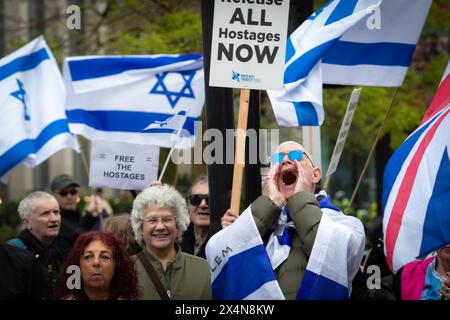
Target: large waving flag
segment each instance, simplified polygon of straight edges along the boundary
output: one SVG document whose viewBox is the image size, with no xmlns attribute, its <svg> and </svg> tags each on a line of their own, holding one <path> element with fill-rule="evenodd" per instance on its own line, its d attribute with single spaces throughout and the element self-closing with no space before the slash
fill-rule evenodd
<svg viewBox="0 0 450 320">
<path fill-rule="evenodd" d="M 384 0 L 379 7 L 368 19 L 363 19 L 342 36 L 325 54 L 322 60 L 323 83 L 328 84 L 398 87 L 402 84 L 428 13 L 432 0 Z"/>
<path fill-rule="evenodd" d="M 83 135 L 92 140 L 111 140 L 155 145 L 163 147 L 172 147 L 185 148 L 193 146 L 195 121 L 199 119 L 204 102 L 203 61 L 201 54 L 186 55 L 111 56 L 70 57 L 66 59 L 64 77 L 68 93 L 66 106 L 69 123 L 72 132 Z"/>
<path fill-rule="evenodd" d="M 324 117 L 322 102 L 322 83 L 345 85 L 398 86 L 402 83 L 413 54 L 418 39 L 431 4 L 431 0 L 420 0 L 412 2 L 408 0 L 332 0 L 316 12 L 288 37 L 287 46 L 284 91 L 268 91 L 277 121 L 280 126 L 317 126 L 322 124 Z"/>
<path fill-rule="evenodd" d="M 450 76 L 447 75 L 441 84 L 430 106 L 433 111 L 426 113 L 422 123 L 404 142 L 394 153 L 385 167 L 383 185 L 383 224 L 385 251 L 387 262 L 391 269 L 396 271 L 409 262 L 425 255 L 445 245 L 450 243 L 450 214 L 447 206 L 450 201 L 450 112 Z"/>
<path fill-rule="evenodd" d="M 289 220 L 284 218 L 283 212 L 279 220 L 285 227 L 280 236 L 272 234 L 268 244 L 264 247 L 249 207 L 244 212 L 232 225 L 214 235 L 209 241 L 206 248 L 206 255 L 212 271 L 212 286 L 214 299 L 285 299 L 272 272 L 288 257 L 292 244 L 288 236 L 287 228 L 292 227 Z M 334 207 L 328 206 L 325 199 L 321 204 L 323 214 L 313 247 L 297 297 L 302 300 L 344 300 L 349 298 L 351 291 L 351 283 L 358 270 L 363 253 L 365 240 L 364 228 L 361 222 L 356 218 L 344 215 Z"/>
<path fill-rule="evenodd" d="M 59 150 L 69 147 L 78 151 L 78 144 L 75 136 L 70 133 L 64 108 L 65 98 L 65 91 L 62 77 L 55 60 L 43 37 L 38 37 L 26 45 L 0 60 L 0 104 L 3 115 L 0 119 L 0 177 L 4 176 L 19 163 L 32 167 L 38 165 Z"/>
</svg>

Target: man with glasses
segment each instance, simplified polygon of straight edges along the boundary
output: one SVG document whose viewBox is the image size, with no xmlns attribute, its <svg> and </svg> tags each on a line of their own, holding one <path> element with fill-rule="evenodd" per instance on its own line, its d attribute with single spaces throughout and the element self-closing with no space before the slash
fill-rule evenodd
<svg viewBox="0 0 450 320">
<path fill-rule="evenodd" d="M 302 145 L 292 141 L 281 143 L 271 158 L 271 166 L 266 183 L 266 195 L 262 195 L 252 203 L 250 209 L 261 237 L 265 243 L 267 252 L 281 289 L 286 299 L 303 298 L 300 289 L 312 251 L 323 214 L 326 210 L 331 210 L 336 214 L 343 214 L 331 202 L 329 197 L 322 191 L 318 194 L 314 194 L 321 178 L 321 169 L 315 166 L 308 152 Z M 351 245 L 360 248 L 349 253 L 343 251 L 342 255 L 355 256 L 356 270 L 359 265 L 358 253 L 362 255 L 364 240 L 362 224 L 358 221 L 359 230 L 349 230 L 345 232 L 353 233 L 352 238 L 356 240 Z M 237 215 L 228 210 L 222 218 L 222 228 L 227 227 L 237 219 Z M 309 273 L 307 284 L 311 284 L 311 273 Z M 354 274 L 348 277 L 353 279 Z M 328 221 L 328 212 L 326 220 Z"/>
<path fill-rule="evenodd" d="M 56 244 L 65 257 L 72 247 L 76 239 L 80 233 L 91 230 L 94 225 L 99 225 L 100 215 L 102 210 L 98 208 L 93 209 L 89 205 L 82 218 L 77 210 L 77 205 L 79 198 L 79 191 L 80 185 L 70 176 L 66 174 L 62 174 L 55 177 L 52 181 L 50 187 L 52 193 L 58 202 L 59 204 L 61 215 L 61 228 L 58 236 L 55 241 Z"/>
<path fill-rule="evenodd" d="M 182 251 L 191 254 L 205 258 L 205 247 L 210 235 L 209 234 L 210 219 L 209 200 L 208 176 L 199 176 L 193 183 L 188 193 L 188 199 L 189 211 L 191 223 L 189 224 L 188 228 L 183 234 L 181 245 Z"/>
<path fill-rule="evenodd" d="M 61 217 L 58 203 L 52 195 L 45 192 L 37 191 L 30 194 L 19 203 L 18 211 L 24 228 L 16 237 L 8 241 L 8 243 L 15 246 L 26 250 L 32 253 L 40 263 L 43 272 L 46 276 L 47 284 L 46 298 L 54 298 L 54 290 L 61 265 L 63 261 L 63 256 L 53 241 L 57 236 L 60 230 Z"/>
</svg>

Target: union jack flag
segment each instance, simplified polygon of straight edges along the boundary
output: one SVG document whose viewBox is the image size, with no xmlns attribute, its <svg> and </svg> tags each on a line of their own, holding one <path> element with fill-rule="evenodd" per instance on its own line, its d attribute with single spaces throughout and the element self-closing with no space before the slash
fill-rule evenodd
<svg viewBox="0 0 450 320">
<path fill-rule="evenodd" d="M 382 205 L 384 214 L 383 218 L 384 246 L 387 262 L 392 271 L 396 271 L 409 262 L 417 258 L 422 257 L 443 246 L 450 243 L 450 172 L 449 146 L 450 142 L 450 78 L 448 74 L 442 82 L 420 126 L 406 139 L 389 160 L 384 172 Z"/>
</svg>

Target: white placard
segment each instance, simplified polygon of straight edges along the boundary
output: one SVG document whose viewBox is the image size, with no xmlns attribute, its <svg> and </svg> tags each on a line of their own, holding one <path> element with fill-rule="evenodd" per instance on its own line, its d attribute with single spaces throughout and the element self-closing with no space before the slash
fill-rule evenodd
<svg viewBox="0 0 450 320">
<path fill-rule="evenodd" d="M 141 190 L 150 186 L 150 183 L 156 180 L 157 176 L 159 160 L 159 147 L 155 146 L 132 144 L 109 141 L 93 141 L 92 146 L 90 168 L 89 186 L 96 187 L 105 187 L 129 190 Z"/>
<path fill-rule="evenodd" d="M 278 90 L 282 88 L 283 80 L 289 8 L 289 0 L 215 0 L 213 29 L 211 51 L 210 76 L 209 86 L 213 86 L 234 88 L 267 89 Z"/>
<path fill-rule="evenodd" d="M 361 88 L 353 90 L 351 95 L 345 115 L 341 126 L 337 141 L 335 145 L 334 149 L 329 165 L 326 176 L 330 176 L 335 172 L 339 162 L 345 143 L 348 132 L 351 125 L 352 119 L 358 103 L 361 90 Z"/>
</svg>

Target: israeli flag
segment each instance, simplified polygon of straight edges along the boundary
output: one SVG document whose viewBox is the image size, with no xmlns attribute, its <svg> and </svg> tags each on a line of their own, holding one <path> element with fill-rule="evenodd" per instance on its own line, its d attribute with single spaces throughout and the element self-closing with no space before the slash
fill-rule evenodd
<svg viewBox="0 0 450 320">
<path fill-rule="evenodd" d="M 5 182 L 7 173 L 17 165 L 22 163 L 29 167 L 37 166 L 57 151 L 66 148 L 71 148 L 78 151 L 78 144 L 75 136 L 70 133 L 64 108 L 65 98 L 65 90 L 62 78 L 56 62 L 43 37 L 40 36 L 21 48 L 0 60 L 0 103 L 3 115 L 0 119 L 0 175 Z"/>
<path fill-rule="evenodd" d="M 285 300 L 284 296 L 278 284 L 258 230 L 252 216 L 250 207 L 248 207 L 232 225 L 215 234 L 208 242 L 206 248 L 206 255 L 212 274 L 212 291 L 213 299 L 218 300 Z"/>
<path fill-rule="evenodd" d="M 336 43 L 343 34 L 364 18 L 373 12 L 380 4 L 382 0 L 334 0 L 329 2 L 314 13 L 298 28 L 288 37 L 286 52 L 286 62 L 284 76 L 284 90 L 276 91 L 268 91 L 269 96 L 278 124 L 285 127 L 298 126 L 320 126 L 324 119 L 324 114 L 322 100 L 322 73 L 321 60 L 326 52 Z"/>
<path fill-rule="evenodd" d="M 300 126 L 318 126 L 323 123 L 324 115 L 322 100 L 322 83 L 343 85 L 400 86 L 403 81 L 431 4 L 431 0 L 332 0 L 317 11 L 289 36 L 287 43 L 284 85 L 284 90 L 268 92 L 278 124 L 285 127 Z"/>
<path fill-rule="evenodd" d="M 287 213 L 287 209 L 282 210 L 277 224 L 265 248 L 264 247 L 249 207 L 242 214 L 232 225 L 222 230 L 211 238 L 206 247 L 206 253 L 208 262 L 212 271 L 213 299 L 284 299 L 276 279 L 271 271 L 276 269 L 288 258 L 292 243 L 287 228 L 295 228 Z M 348 300 L 351 293 L 351 284 L 359 268 L 365 245 L 365 238 L 364 227 L 359 219 L 345 215 L 331 203 L 331 199 L 327 196 L 319 202 L 323 215 L 318 229 L 313 247 L 297 297 L 300 300 Z M 272 292 L 265 290 L 269 288 Z"/>
<path fill-rule="evenodd" d="M 389 87 L 397 87 L 401 85 L 404 79 L 431 5 L 432 0 L 383 0 L 380 6 L 366 19 L 360 21 L 340 38 L 325 54 L 322 61 L 323 82 L 327 84 L 376 86 Z"/>
<path fill-rule="evenodd" d="M 65 62 L 64 78 L 68 93 L 66 107 L 71 131 L 92 140 L 110 140 L 154 145 L 164 147 L 188 148 L 194 146 L 194 135 L 195 121 L 199 120 L 204 102 L 204 89 L 203 60 L 201 55 L 192 54 L 190 55 L 152 55 L 130 56 L 92 56 L 67 58 Z"/>
<path fill-rule="evenodd" d="M 348 300 L 350 296 L 352 287 L 352 282 L 359 269 L 365 246 L 365 236 L 364 227 L 360 220 L 355 217 L 345 215 L 340 212 L 328 209 L 322 209 L 323 214 L 312 250 L 299 291 L 297 295 L 297 299 L 302 300 Z"/>
</svg>

